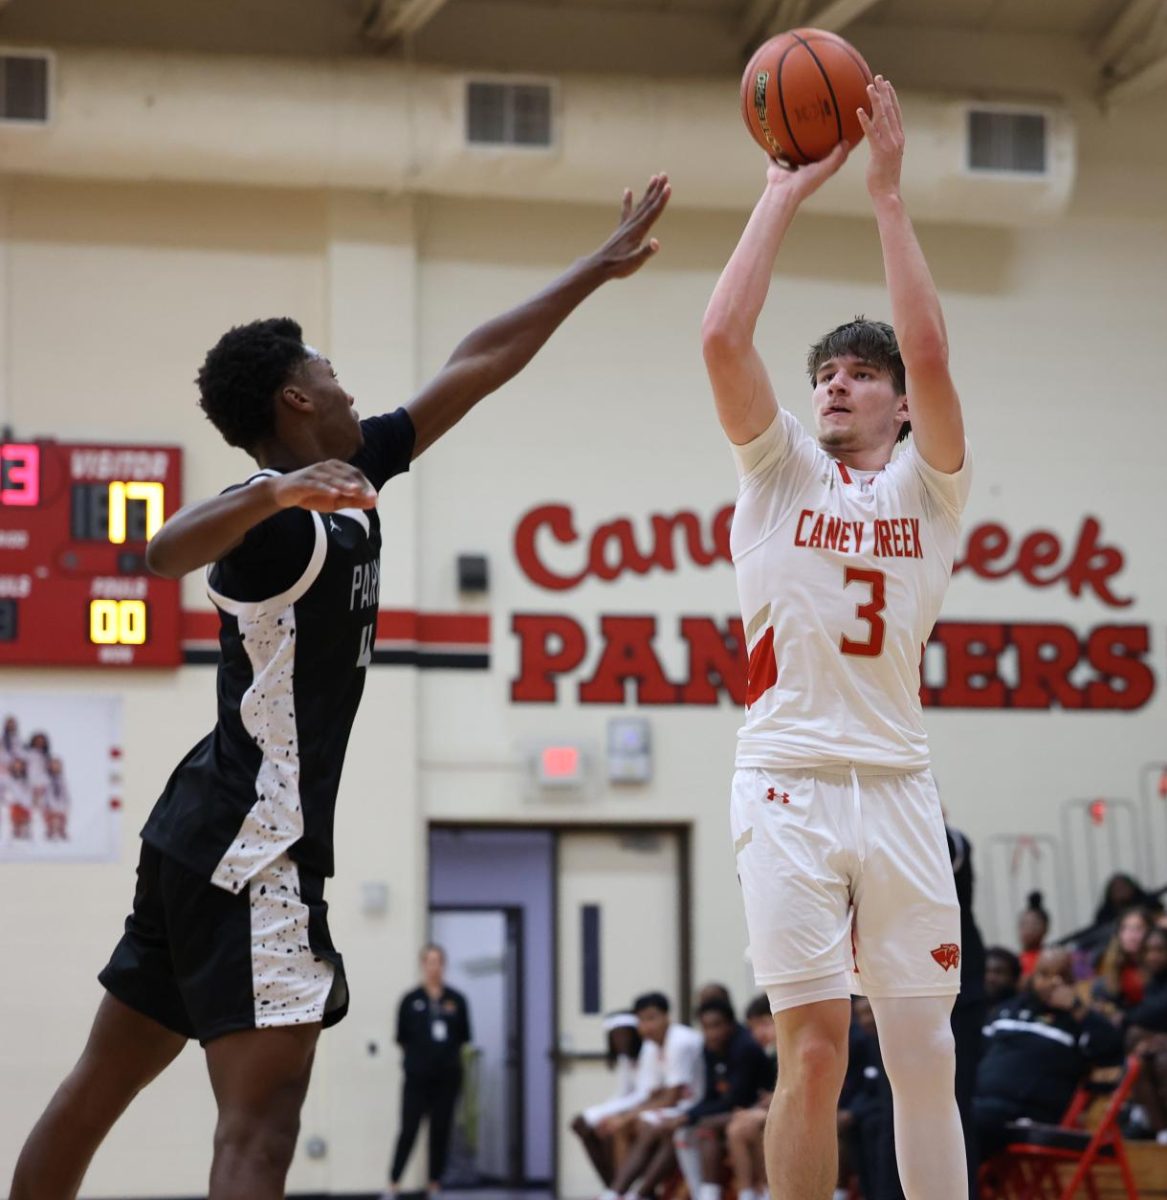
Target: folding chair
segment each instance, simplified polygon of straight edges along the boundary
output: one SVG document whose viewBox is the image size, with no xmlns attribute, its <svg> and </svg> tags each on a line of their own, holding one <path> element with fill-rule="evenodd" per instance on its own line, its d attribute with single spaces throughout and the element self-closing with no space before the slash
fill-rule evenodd
<svg viewBox="0 0 1167 1200">
<path fill-rule="evenodd" d="M 1139 1075 L 1140 1066 L 1136 1056 L 1128 1057 L 1117 1081 L 1087 1081 L 1080 1086 L 1059 1125 L 1013 1123 L 1008 1128 L 1015 1137 L 997 1163 L 997 1193 L 1004 1200 L 1071 1200 L 1084 1184 L 1089 1200 L 1099 1200 L 1094 1168 L 1101 1165 L 1118 1169 L 1128 1200 L 1140 1200 L 1118 1122 L 1119 1115 Z M 1096 1128 L 1083 1128 L 1083 1118 L 1094 1101 L 1109 1092 L 1109 1098 Z M 1060 1168 L 1074 1166 L 1067 1182 L 1062 1185 Z"/>
</svg>

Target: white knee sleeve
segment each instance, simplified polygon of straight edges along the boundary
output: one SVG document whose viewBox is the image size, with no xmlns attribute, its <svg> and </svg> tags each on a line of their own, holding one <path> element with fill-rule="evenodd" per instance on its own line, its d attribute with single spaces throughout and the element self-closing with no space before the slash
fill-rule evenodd
<svg viewBox="0 0 1167 1200">
<path fill-rule="evenodd" d="M 934 1200 L 938 1197 L 967 1200 L 968 1190 L 964 1141 L 954 1092 L 955 1054 L 950 1019 L 954 996 L 871 999 L 883 1061 L 893 1092 L 897 1161 L 906 1200 Z"/>
</svg>

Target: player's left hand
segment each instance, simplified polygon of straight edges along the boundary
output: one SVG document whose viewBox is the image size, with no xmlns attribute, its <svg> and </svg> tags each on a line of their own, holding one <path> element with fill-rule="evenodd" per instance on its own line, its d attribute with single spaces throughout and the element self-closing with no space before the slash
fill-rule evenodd
<svg viewBox="0 0 1167 1200">
<path fill-rule="evenodd" d="M 627 188 L 623 195 L 620 225 L 610 238 L 592 256 L 608 278 L 624 278 L 634 273 L 657 252 L 660 243 L 654 238 L 645 239 L 649 231 L 664 210 L 672 191 L 666 174 L 652 176 L 640 201 L 633 208 L 633 192 Z"/>
<path fill-rule="evenodd" d="M 873 112 L 870 117 L 863 108 L 856 110 L 869 146 L 870 154 L 866 175 L 867 188 L 872 197 L 898 194 L 905 141 L 901 108 L 893 86 L 881 75 L 875 75 L 875 81 L 866 88 Z"/>
</svg>

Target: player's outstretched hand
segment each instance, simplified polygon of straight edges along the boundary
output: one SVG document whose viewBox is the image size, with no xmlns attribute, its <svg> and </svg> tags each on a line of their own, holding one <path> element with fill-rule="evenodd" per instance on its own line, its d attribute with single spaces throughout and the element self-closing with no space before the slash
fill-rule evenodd
<svg viewBox="0 0 1167 1200">
<path fill-rule="evenodd" d="M 767 181 L 768 187 L 779 188 L 792 194 L 799 203 L 815 192 L 842 167 L 850 152 L 851 146 L 844 141 L 837 144 L 827 157 L 819 161 L 793 167 L 772 158 L 768 160 Z"/>
<path fill-rule="evenodd" d="M 620 226 L 593 256 L 609 278 L 624 278 L 634 273 L 657 252 L 660 243 L 654 238 L 644 239 L 664 209 L 672 192 L 666 174 L 653 175 L 640 202 L 633 207 L 633 192 L 627 188 L 623 196 Z"/>
<path fill-rule="evenodd" d="M 869 117 L 864 109 L 858 109 L 857 113 L 870 147 L 870 156 L 866 176 L 868 191 L 873 197 L 898 194 L 905 141 L 901 108 L 893 86 L 881 75 L 876 75 L 874 83 L 868 86 L 867 90 L 873 114 Z"/>
<path fill-rule="evenodd" d="M 275 482 L 275 497 L 282 508 L 297 506 L 307 509 L 326 513 L 348 508 L 371 509 L 377 504 L 377 494 L 365 476 L 356 467 L 338 460 L 327 460 L 280 477 Z"/>
</svg>

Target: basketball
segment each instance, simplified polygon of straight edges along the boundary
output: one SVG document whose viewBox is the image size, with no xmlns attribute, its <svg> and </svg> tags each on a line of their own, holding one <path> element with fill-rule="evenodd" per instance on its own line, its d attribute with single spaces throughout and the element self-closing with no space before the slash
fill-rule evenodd
<svg viewBox="0 0 1167 1200">
<path fill-rule="evenodd" d="M 874 77 L 864 59 L 845 39 L 833 33 L 810 27 L 781 33 L 765 42 L 752 56 L 741 81 L 742 115 L 753 138 L 770 156 L 795 166 L 823 159 L 843 139 L 855 145 L 864 135 L 855 112 L 861 107 L 872 113 L 866 89 Z"/>
</svg>

